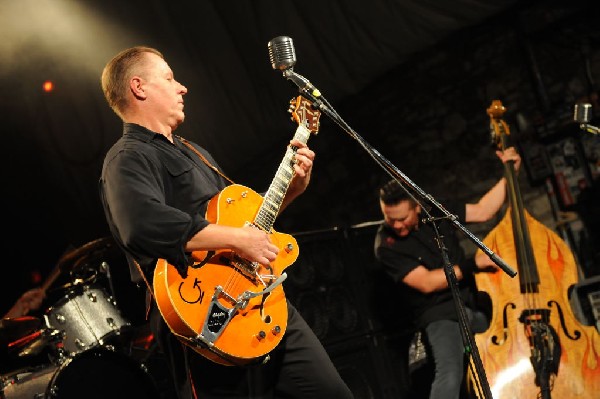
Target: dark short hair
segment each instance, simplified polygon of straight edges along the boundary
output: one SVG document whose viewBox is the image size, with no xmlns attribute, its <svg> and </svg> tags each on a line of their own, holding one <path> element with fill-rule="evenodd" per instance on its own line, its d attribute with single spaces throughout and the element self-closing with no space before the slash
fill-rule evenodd
<svg viewBox="0 0 600 399">
<path fill-rule="evenodd" d="M 398 181 L 394 180 L 390 180 L 381 187 L 379 191 L 379 199 L 386 205 L 394 205 L 407 200 L 411 203 L 411 207 L 415 207 L 416 203 L 412 197 L 409 194 L 401 185 Z"/>
</svg>

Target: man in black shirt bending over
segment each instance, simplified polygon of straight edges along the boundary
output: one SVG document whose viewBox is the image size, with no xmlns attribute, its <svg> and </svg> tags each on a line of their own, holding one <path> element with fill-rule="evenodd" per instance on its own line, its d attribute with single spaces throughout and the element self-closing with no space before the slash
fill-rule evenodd
<svg viewBox="0 0 600 399">
<path fill-rule="evenodd" d="M 384 221 L 377 231 L 375 243 L 375 256 L 383 266 L 384 271 L 398 288 L 400 303 L 409 308 L 415 322 L 415 327 L 423 331 L 430 346 L 434 364 L 435 375 L 429 399 L 458 399 L 464 372 L 464 350 L 454 301 L 447 282 L 441 250 L 437 243 L 434 228 L 422 222 L 421 206 L 415 202 L 396 181 L 392 180 L 384 185 L 379 191 L 380 205 Z M 476 266 L 474 259 L 467 259 L 456 234 L 456 229 L 445 219 L 438 226 L 459 284 L 462 300 L 467 306 L 466 310 L 469 317 L 473 318 L 469 286 L 465 282 L 475 268 L 495 266 L 487 256 L 479 259 Z M 484 222 L 489 220 L 501 209 L 506 197 L 506 181 L 502 177 L 476 204 L 450 202 L 442 205 L 451 213 L 462 223 Z M 515 161 L 515 169 L 520 167 L 520 157 L 513 147 L 497 154 L 503 162 Z"/>
</svg>

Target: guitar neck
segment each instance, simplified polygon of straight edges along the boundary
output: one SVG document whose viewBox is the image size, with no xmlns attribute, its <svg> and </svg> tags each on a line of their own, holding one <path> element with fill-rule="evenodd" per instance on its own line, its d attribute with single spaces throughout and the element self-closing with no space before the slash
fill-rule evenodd
<svg viewBox="0 0 600 399">
<path fill-rule="evenodd" d="M 275 175 L 264 197 L 264 200 L 258 211 L 257 215 L 254 221 L 255 224 L 265 231 L 270 231 L 275 221 L 294 174 L 294 158 L 297 148 L 292 146 L 288 146 L 283 159 L 279 166 Z M 295 133 L 294 138 L 303 143 L 306 144 L 311 133 L 305 126 L 299 125 Z"/>
</svg>

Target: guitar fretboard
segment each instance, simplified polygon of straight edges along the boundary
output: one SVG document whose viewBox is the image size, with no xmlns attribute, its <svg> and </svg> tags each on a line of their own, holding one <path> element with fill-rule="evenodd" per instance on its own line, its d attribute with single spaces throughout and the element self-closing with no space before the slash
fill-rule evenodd
<svg viewBox="0 0 600 399">
<path fill-rule="evenodd" d="M 264 200 L 258 211 L 257 215 L 254 221 L 256 225 L 265 231 L 269 232 L 272 228 L 290 184 L 291 180 L 294 175 L 294 158 L 297 148 L 288 145 L 284 158 L 280 164 L 272 181 L 264 197 Z M 295 133 L 294 138 L 303 143 L 306 144 L 311 133 L 304 125 L 299 125 Z"/>
</svg>

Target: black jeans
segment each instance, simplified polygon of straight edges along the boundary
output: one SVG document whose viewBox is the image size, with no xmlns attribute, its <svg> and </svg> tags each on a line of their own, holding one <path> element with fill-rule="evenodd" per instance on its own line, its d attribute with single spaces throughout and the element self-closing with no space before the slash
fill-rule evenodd
<svg viewBox="0 0 600 399">
<path fill-rule="evenodd" d="M 425 329 L 433 358 L 435 371 L 434 379 L 431 388 L 429 399 L 459 399 L 461 388 L 463 382 L 465 367 L 465 350 L 459 323 L 451 320 L 439 320 L 429 324 Z M 483 313 L 473 311 L 469 308 L 465 308 L 473 332 L 481 332 L 485 330 L 486 321 Z"/>
</svg>

